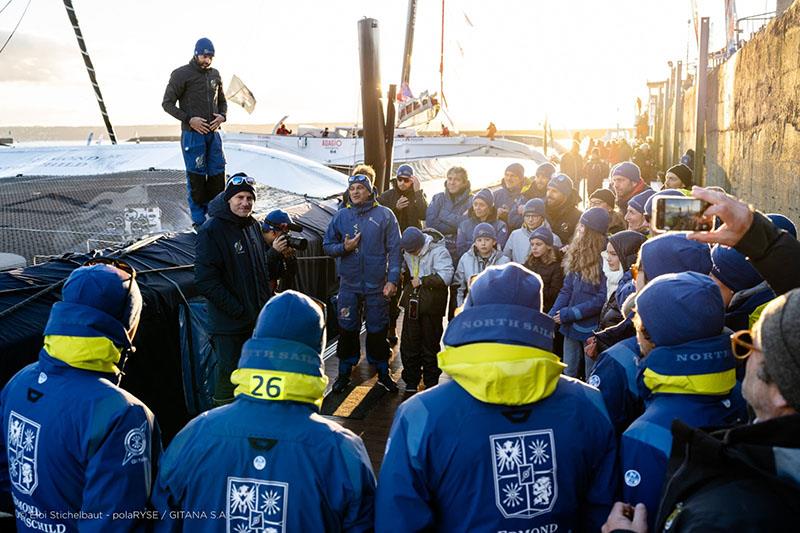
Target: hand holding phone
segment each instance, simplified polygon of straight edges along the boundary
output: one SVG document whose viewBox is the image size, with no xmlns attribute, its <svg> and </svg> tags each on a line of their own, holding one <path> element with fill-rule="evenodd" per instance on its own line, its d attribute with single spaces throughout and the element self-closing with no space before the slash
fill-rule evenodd
<svg viewBox="0 0 800 533">
<path fill-rule="evenodd" d="M 651 220 L 651 227 L 655 232 L 674 231 L 710 231 L 713 226 L 713 220 L 705 215 L 705 211 L 709 208 L 710 204 L 703 200 L 697 198 L 678 196 L 663 196 L 654 199 L 653 212 Z"/>
</svg>

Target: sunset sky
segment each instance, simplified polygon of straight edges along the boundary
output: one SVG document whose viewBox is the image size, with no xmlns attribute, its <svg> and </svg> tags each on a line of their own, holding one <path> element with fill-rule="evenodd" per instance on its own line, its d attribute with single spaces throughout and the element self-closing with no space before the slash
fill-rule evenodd
<svg viewBox="0 0 800 533">
<path fill-rule="evenodd" d="M 252 116 L 232 105 L 229 122 L 269 125 L 288 113 L 288 122 L 357 122 L 360 117 L 357 21 L 365 15 L 379 20 L 383 84 L 396 83 L 400 76 L 407 7 L 406 0 L 178 1 L 75 0 L 75 6 L 113 122 L 118 125 L 175 123 L 161 108 L 161 99 L 170 71 L 189 60 L 197 37 L 209 36 L 217 48 L 215 63 L 226 84 L 235 73 L 250 87 L 259 102 Z M 491 119 L 502 129 L 538 128 L 546 115 L 554 128 L 631 126 L 636 96 L 646 96 L 645 81 L 667 78 L 667 60 L 686 59 L 690 13 L 690 0 L 446 0 L 445 31 L 445 90 L 451 116 L 459 129 L 484 128 Z M 68 126 L 100 124 L 100 117 L 71 27 L 61 1 L 33 2 L 12 41 L 0 56 L 0 126 Z M 441 0 L 419 0 L 411 84 L 412 91 L 438 90 Z M 724 0 L 698 0 L 700 15 L 712 17 L 712 50 L 724 46 Z M 27 0 L 14 0 L 0 15 L 0 45 L 18 21 Z M 774 10 L 775 0 L 738 0 L 738 17 Z M 693 41 L 688 52 L 692 64 L 697 55 Z"/>
</svg>

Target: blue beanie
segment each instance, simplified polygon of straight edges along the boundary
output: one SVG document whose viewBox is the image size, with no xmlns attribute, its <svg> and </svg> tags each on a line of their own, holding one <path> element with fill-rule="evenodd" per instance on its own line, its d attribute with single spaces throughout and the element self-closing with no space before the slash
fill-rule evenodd
<svg viewBox="0 0 800 533">
<path fill-rule="evenodd" d="M 310 297 L 293 290 L 286 290 L 271 298 L 262 309 L 257 320 L 252 336 L 243 346 L 238 368 L 284 371 L 320 377 L 324 376 L 322 354 L 326 346 L 325 321 L 321 309 Z"/>
<path fill-rule="evenodd" d="M 656 194 L 653 190 L 648 188 L 634 196 L 628 201 L 628 207 L 630 207 L 641 214 L 645 214 L 645 209 L 646 203 L 652 196 Z"/>
<path fill-rule="evenodd" d="M 524 180 L 524 168 L 521 164 L 517 163 L 511 163 L 505 170 L 506 173 L 511 173 Z"/>
<path fill-rule="evenodd" d="M 414 170 L 409 164 L 403 164 L 398 167 L 397 172 L 397 177 L 414 177 Z"/>
<path fill-rule="evenodd" d="M 494 206 L 494 197 L 492 193 L 489 189 L 482 189 L 474 195 L 473 200 L 478 199 L 483 200 L 490 208 Z"/>
<path fill-rule="evenodd" d="M 473 231 L 472 238 L 474 243 L 478 238 L 483 237 L 487 237 L 492 239 L 497 240 L 497 234 L 495 229 L 490 223 L 483 222 L 476 225 Z"/>
<path fill-rule="evenodd" d="M 403 232 L 400 243 L 402 249 L 407 252 L 415 252 L 423 247 L 425 243 L 425 237 L 422 231 L 416 227 L 410 226 Z"/>
<path fill-rule="evenodd" d="M 653 206 L 656 198 L 665 197 L 686 197 L 680 190 L 674 189 L 666 189 L 650 195 L 644 204 L 644 213 L 648 218 L 652 216 Z"/>
<path fill-rule="evenodd" d="M 587 228 L 606 236 L 610 222 L 610 215 L 606 209 L 599 207 L 593 207 L 584 212 L 581 216 L 579 221 Z"/>
<path fill-rule="evenodd" d="M 764 281 L 762 277 L 756 270 L 743 254 L 734 249 L 727 246 L 717 244 L 712 248 L 711 253 L 712 264 L 711 274 L 734 293 L 754 287 Z"/>
<path fill-rule="evenodd" d="M 641 182 L 641 175 L 640 168 L 634 163 L 629 161 L 625 161 L 615 166 L 612 171 L 612 177 L 618 175 L 622 176 L 635 183 Z"/>
<path fill-rule="evenodd" d="M 692 272 L 684 272 L 659 276 L 652 281 L 636 296 L 635 304 L 637 313 L 655 346 L 674 346 L 697 340 L 718 336 L 722 333 L 725 323 L 725 309 L 719 288 L 709 276 Z"/>
<path fill-rule="evenodd" d="M 491 342 L 536 347 L 551 352 L 554 334 L 554 323 L 552 318 L 542 312 L 542 282 L 539 276 L 517 263 L 508 263 L 487 268 L 474 280 L 463 306 L 463 310 L 449 322 L 443 338 L 443 343 L 447 346 L 458 346 L 472 343 Z"/>
<path fill-rule="evenodd" d="M 535 175 L 539 176 L 539 175 L 547 177 L 549 179 L 557 172 L 555 167 L 552 163 L 546 162 L 539 165 L 536 170 Z"/>
<path fill-rule="evenodd" d="M 554 242 L 553 234 L 549 227 L 543 224 L 534 230 L 529 237 L 529 242 L 535 239 L 539 239 L 547 245 L 552 247 Z"/>
<path fill-rule="evenodd" d="M 198 40 L 195 45 L 194 52 L 195 56 L 202 55 L 206 55 L 215 56 L 215 50 L 213 44 L 210 39 L 203 37 Z"/>
<path fill-rule="evenodd" d="M 532 214 L 538 216 L 545 216 L 545 203 L 543 199 L 539 198 L 534 198 L 527 201 L 524 207 L 524 215 Z"/>
<path fill-rule="evenodd" d="M 569 198 L 572 193 L 573 189 L 573 182 L 571 178 L 565 174 L 559 174 L 552 177 L 549 182 L 547 187 L 555 189 L 566 197 Z"/>
<path fill-rule="evenodd" d="M 790 233 L 793 237 L 797 238 L 797 232 L 796 227 L 792 220 L 785 216 L 781 214 L 776 213 L 772 213 L 766 215 L 774 225 L 781 229 L 785 230 Z"/>
<path fill-rule="evenodd" d="M 641 246 L 640 252 L 642 269 L 645 273 L 647 280 L 652 280 L 663 274 L 687 272 L 688 271 L 707 275 L 711 272 L 712 264 L 709 247 L 705 244 L 687 239 L 686 233 L 666 233 L 654 238 L 650 239 Z"/>
</svg>

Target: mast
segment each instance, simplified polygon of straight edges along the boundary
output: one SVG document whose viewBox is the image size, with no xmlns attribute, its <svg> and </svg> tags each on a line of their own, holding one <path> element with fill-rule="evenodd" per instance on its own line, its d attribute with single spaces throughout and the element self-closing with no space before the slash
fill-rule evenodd
<svg viewBox="0 0 800 533">
<path fill-rule="evenodd" d="M 408 87 L 410 78 L 411 60 L 413 47 L 414 33 L 416 14 L 416 0 L 409 0 L 408 5 L 407 24 L 405 41 L 400 90 L 402 94 L 403 83 Z"/>
<path fill-rule="evenodd" d="M 113 144 L 117 144 L 116 136 L 110 121 L 102 95 L 100 88 L 97 82 L 94 68 L 86 47 L 73 5 L 71 0 L 64 0 L 64 5 L 75 33 L 88 74 L 94 90 L 95 94 L 109 137 Z"/>
</svg>

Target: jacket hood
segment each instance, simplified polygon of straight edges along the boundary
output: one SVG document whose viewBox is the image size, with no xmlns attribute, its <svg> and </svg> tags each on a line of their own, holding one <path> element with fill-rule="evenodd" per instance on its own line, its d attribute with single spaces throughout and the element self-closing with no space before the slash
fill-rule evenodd
<svg viewBox="0 0 800 533">
<path fill-rule="evenodd" d="M 554 354 L 535 347 L 488 342 L 484 343 L 467 344 L 459 347 L 448 346 L 437 355 L 440 368 L 447 373 L 474 398 L 485 403 L 504 405 L 522 405 L 534 403 L 551 395 L 555 390 L 565 365 Z"/>
<path fill-rule="evenodd" d="M 609 237 L 609 241 L 612 245 L 617 253 L 622 264 L 622 268 L 625 272 L 629 271 L 630 267 L 636 262 L 639 250 L 642 244 L 647 240 L 644 235 L 636 231 L 626 230 L 614 234 Z"/>
<path fill-rule="evenodd" d="M 639 376 L 639 387 L 645 399 L 652 394 L 670 393 L 674 394 L 727 395 L 736 385 L 735 360 L 731 351 L 729 335 L 725 334 L 690 342 L 680 345 L 654 348 L 643 360 Z"/>
<path fill-rule="evenodd" d="M 241 226 L 246 226 L 257 222 L 256 219 L 251 216 L 244 218 L 235 215 L 230 209 L 228 204 L 224 198 L 224 191 L 215 196 L 209 203 L 208 210 L 209 216 L 229 221 Z"/>
</svg>

